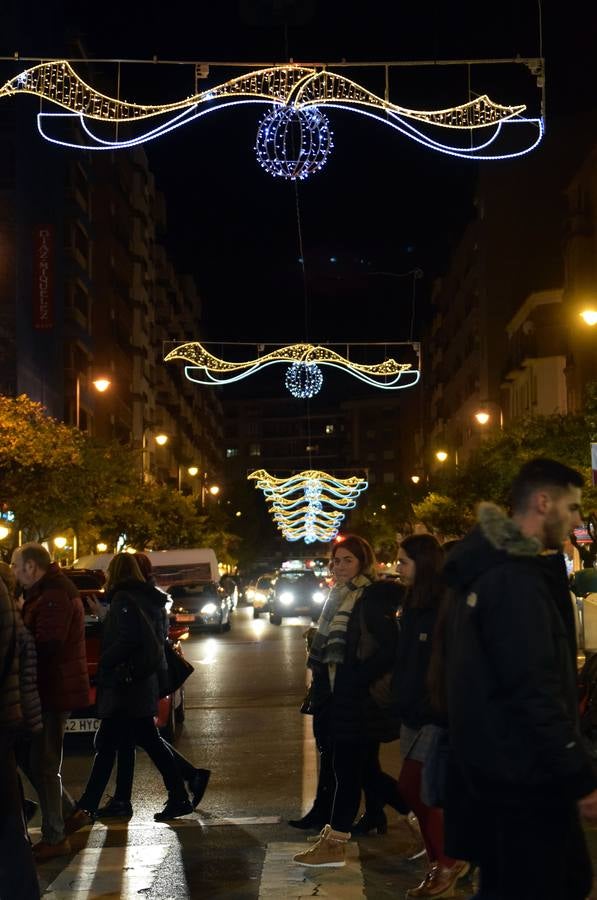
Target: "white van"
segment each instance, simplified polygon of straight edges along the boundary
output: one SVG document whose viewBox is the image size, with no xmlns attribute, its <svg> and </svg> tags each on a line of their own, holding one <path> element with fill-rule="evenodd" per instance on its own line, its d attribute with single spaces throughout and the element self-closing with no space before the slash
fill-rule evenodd
<svg viewBox="0 0 597 900">
<path fill-rule="evenodd" d="M 219 582 L 219 573 L 217 560 L 214 551 L 209 548 L 191 548 L 159 551 L 144 551 L 152 563 L 153 574 L 159 587 L 169 592 L 174 588 L 192 587 Z M 74 563 L 74 568 L 106 571 L 114 555 L 110 553 L 81 556 Z"/>
</svg>

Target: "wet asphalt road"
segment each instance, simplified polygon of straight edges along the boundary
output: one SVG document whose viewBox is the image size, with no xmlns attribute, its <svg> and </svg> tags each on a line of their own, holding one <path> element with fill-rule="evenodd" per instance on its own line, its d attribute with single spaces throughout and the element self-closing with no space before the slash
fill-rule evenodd
<svg viewBox="0 0 597 900">
<path fill-rule="evenodd" d="M 407 833 L 390 810 L 388 835 L 364 838 L 358 842 L 359 857 L 344 882 L 338 870 L 310 871 L 305 879 L 291 867 L 280 876 L 264 861 L 269 853 L 285 859 L 295 850 L 284 843 L 304 844 L 304 835 L 285 824 L 307 808 L 314 789 L 315 753 L 309 719 L 298 712 L 305 690 L 305 652 L 302 634 L 310 622 L 306 619 L 288 619 L 278 628 L 263 618 L 254 622 L 251 609 L 239 608 L 233 615 L 231 631 L 223 635 L 193 634 L 185 644 L 185 654 L 196 668 L 186 688 L 186 719 L 177 736 L 177 748 L 197 765 L 212 769 L 212 779 L 197 814 L 179 820 L 175 826 L 154 823 L 153 815 L 166 801 L 162 781 L 143 752 L 138 750 L 133 799 L 134 815 L 130 822 L 84 830 L 71 838 L 74 855 L 40 866 L 41 883 L 48 897 L 95 898 L 222 898 L 229 900 L 256 900 L 260 897 L 289 898 L 320 896 L 342 900 L 361 897 L 376 900 L 403 897 L 406 889 L 417 884 L 425 871 L 422 863 L 403 865 L 397 859 L 407 844 Z M 68 738 L 63 771 L 64 783 L 76 799 L 81 793 L 92 761 L 90 741 L 74 736 Z M 382 747 L 383 768 L 395 775 L 399 770 L 398 743 Z M 471 882 L 462 882 L 457 897 L 471 897 Z M 589 834 L 597 863 L 597 831 Z M 32 837 L 38 840 L 36 817 Z"/>
</svg>

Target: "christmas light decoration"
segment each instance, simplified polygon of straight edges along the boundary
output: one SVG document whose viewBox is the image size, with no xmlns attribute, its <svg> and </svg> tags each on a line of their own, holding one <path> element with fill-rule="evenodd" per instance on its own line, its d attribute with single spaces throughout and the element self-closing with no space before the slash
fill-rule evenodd
<svg viewBox="0 0 597 900">
<path fill-rule="evenodd" d="M 302 399 L 311 398 L 319 392 L 323 383 L 323 376 L 320 369 L 316 364 L 309 362 L 295 362 L 288 368 L 285 379 L 285 386 L 294 397 Z"/>
<path fill-rule="evenodd" d="M 286 387 L 296 396 L 313 396 L 320 389 L 323 378 L 320 367 L 325 365 L 341 370 L 372 386 L 383 389 L 401 389 L 415 385 L 420 377 L 420 369 L 414 369 L 410 363 L 399 363 L 390 357 L 380 363 L 368 365 L 354 362 L 326 346 L 301 343 L 285 346 L 255 359 L 237 362 L 224 360 L 214 356 L 199 342 L 188 342 L 175 348 L 165 355 L 165 361 L 182 360 L 194 364 L 185 367 L 185 374 L 189 380 L 203 385 L 226 384 L 242 380 L 257 371 L 278 363 L 293 363 L 286 374 Z M 307 378 L 305 369 L 293 368 L 297 363 L 312 367 Z M 413 349 L 418 353 L 419 344 L 412 344 Z M 321 380 L 318 389 L 314 390 L 319 380 L 318 373 Z M 303 393 L 306 389 L 313 393 Z"/>
<path fill-rule="evenodd" d="M 248 476 L 248 480 L 254 480 L 256 488 L 261 489 L 277 526 L 288 541 L 304 540 L 305 544 L 317 541 L 328 542 L 334 539 L 347 510 L 354 508 L 358 497 L 369 486 L 365 480 L 356 476 L 345 479 L 339 479 L 327 473 L 316 470 L 307 470 L 285 479 L 276 478 L 264 470 L 256 470 Z M 332 508 L 326 510 L 324 504 Z"/>
<path fill-rule="evenodd" d="M 259 163 L 269 174 L 286 178 L 303 180 L 323 167 L 333 146 L 332 135 L 327 117 L 314 107 L 302 109 L 291 106 L 282 106 L 273 108 L 262 120 L 259 126 L 255 148 Z"/>
<path fill-rule="evenodd" d="M 258 161 L 271 175 L 291 179 L 304 179 L 324 165 L 334 144 L 328 120 L 319 107 L 337 108 L 362 114 L 433 150 L 466 159 L 503 159 L 516 157 L 534 149 L 543 137 L 543 118 L 523 117 L 526 105 L 500 105 L 484 95 L 460 105 L 434 110 L 417 110 L 400 106 L 378 96 L 349 79 L 326 68 L 289 64 L 258 69 L 186 98 L 167 104 L 139 104 L 108 96 L 97 91 L 81 79 L 67 60 L 56 60 L 31 67 L 7 81 L 0 89 L 0 97 L 29 93 L 62 107 L 67 113 L 38 112 L 38 129 L 46 140 L 69 147 L 105 150 L 130 147 L 152 140 L 218 109 L 243 103 L 268 103 L 272 107 L 260 124 L 255 147 Z M 72 138 L 48 134 L 46 124 L 60 127 L 74 118 L 79 120 L 83 133 L 81 143 L 74 143 Z M 423 127 L 438 127 L 450 132 L 466 132 L 467 145 L 438 142 L 423 131 Z M 520 147 L 498 150 L 498 140 L 508 126 L 516 126 L 524 143 Z M 90 121 L 114 126 L 117 130 L 114 139 L 109 140 L 91 130 Z M 148 130 L 130 135 L 125 127 L 149 119 L 160 121 Z M 490 135 L 480 143 L 470 141 L 471 135 L 479 129 L 491 129 Z"/>
</svg>

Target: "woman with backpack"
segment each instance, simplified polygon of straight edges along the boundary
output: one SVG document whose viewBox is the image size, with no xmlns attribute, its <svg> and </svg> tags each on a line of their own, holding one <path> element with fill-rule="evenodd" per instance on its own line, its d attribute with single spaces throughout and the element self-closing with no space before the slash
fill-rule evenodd
<svg viewBox="0 0 597 900">
<path fill-rule="evenodd" d="M 113 557 L 107 572 L 106 597 L 110 605 L 104 624 L 104 632 L 97 676 L 97 714 L 101 721 L 95 740 L 95 756 L 89 780 L 75 811 L 64 825 L 69 834 L 94 821 L 100 801 L 111 775 L 118 749 L 139 746 L 144 749 L 162 776 L 169 794 L 164 809 L 154 815 L 155 821 L 166 821 L 193 812 L 193 807 L 188 796 L 182 776 L 168 747 L 161 739 L 155 721 L 159 696 L 160 673 L 165 669 L 164 644 L 167 633 L 167 618 L 164 607 L 164 594 L 146 582 L 134 557 L 126 552 Z"/>
</svg>

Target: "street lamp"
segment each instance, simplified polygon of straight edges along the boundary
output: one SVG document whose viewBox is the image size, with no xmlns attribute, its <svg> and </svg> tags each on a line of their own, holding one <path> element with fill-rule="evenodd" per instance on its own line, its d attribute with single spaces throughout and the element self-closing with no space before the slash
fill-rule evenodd
<svg viewBox="0 0 597 900">
<path fill-rule="evenodd" d="M 151 428 L 147 427 L 143 429 L 142 438 L 142 470 L 141 477 L 143 482 L 147 481 L 147 477 L 149 473 L 150 466 L 148 442 L 148 436 L 151 432 Z M 159 432 L 152 437 L 158 446 L 163 446 L 168 443 L 169 437 L 166 433 Z"/>
<path fill-rule="evenodd" d="M 53 539 L 54 546 L 59 550 L 63 550 L 67 543 L 67 538 L 62 536 L 58 536 Z"/>
<path fill-rule="evenodd" d="M 435 454 L 436 459 L 441 463 L 444 463 L 448 458 L 448 454 L 446 451 L 442 450 L 438 450 Z"/>
<path fill-rule="evenodd" d="M 108 548 L 108 545 L 104 542 L 98 542 L 96 546 L 98 553 L 103 553 L 107 552 Z"/>
<path fill-rule="evenodd" d="M 186 471 L 189 477 L 193 478 L 197 476 L 199 472 L 199 468 L 193 465 L 188 467 L 187 467 Z M 178 491 L 181 492 L 182 490 L 182 475 L 184 466 L 178 463 Z"/>
<path fill-rule="evenodd" d="M 159 446 L 163 446 L 168 442 L 169 438 L 169 436 L 163 433 L 158 433 L 155 437 L 155 441 Z"/>
<path fill-rule="evenodd" d="M 594 326 L 597 325 L 597 310 L 591 309 L 587 309 L 579 314 L 586 324 L 590 326 Z"/>
<path fill-rule="evenodd" d="M 80 376 L 77 372 L 75 386 L 75 424 L 77 428 L 80 428 L 80 403 L 81 385 Z M 111 385 L 111 381 L 104 377 L 100 377 L 92 381 L 94 388 L 100 393 L 104 393 Z"/>
<path fill-rule="evenodd" d="M 421 479 L 419 475 L 412 475 L 411 478 L 411 480 L 415 485 L 419 483 Z"/>
<path fill-rule="evenodd" d="M 10 533 L 10 529 L 4 525 L 0 525 L 0 540 L 4 540 Z"/>
<path fill-rule="evenodd" d="M 489 421 L 491 417 L 489 413 L 481 410 L 475 413 L 474 417 L 480 425 L 486 425 Z"/>
<path fill-rule="evenodd" d="M 209 491 L 210 494 L 215 497 L 216 496 L 220 493 L 220 488 L 218 485 L 214 484 L 214 485 L 210 486 Z"/>
</svg>

